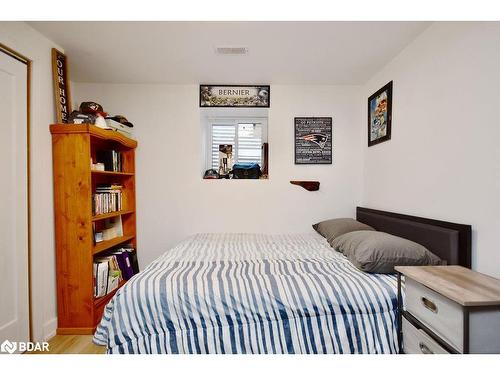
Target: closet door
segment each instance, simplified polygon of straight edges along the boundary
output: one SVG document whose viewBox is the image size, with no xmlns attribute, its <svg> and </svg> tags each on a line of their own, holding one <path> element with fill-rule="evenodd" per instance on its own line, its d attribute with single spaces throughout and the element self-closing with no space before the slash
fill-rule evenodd
<svg viewBox="0 0 500 375">
<path fill-rule="evenodd" d="M 4 52 L 0 50 L 0 203 L 0 344 L 7 340 L 12 342 L 29 341 L 29 321 L 28 216 L 28 149 L 27 104 L 27 65 Z M 14 346 L 2 345 L 2 349 L 13 348 Z"/>
</svg>

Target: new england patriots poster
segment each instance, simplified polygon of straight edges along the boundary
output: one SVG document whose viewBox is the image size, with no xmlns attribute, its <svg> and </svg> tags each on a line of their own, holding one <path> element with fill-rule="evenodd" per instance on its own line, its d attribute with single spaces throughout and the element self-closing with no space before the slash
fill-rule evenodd
<svg viewBox="0 0 500 375">
<path fill-rule="evenodd" d="M 332 132 L 332 117 L 295 117 L 295 164 L 332 164 L 333 145 Z"/>
</svg>

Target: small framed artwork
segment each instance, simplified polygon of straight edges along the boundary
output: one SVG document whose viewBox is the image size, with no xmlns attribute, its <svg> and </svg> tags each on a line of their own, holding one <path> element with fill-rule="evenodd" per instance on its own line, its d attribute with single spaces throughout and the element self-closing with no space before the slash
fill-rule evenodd
<svg viewBox="0 0 500 375">
<path fill-rule="evenodd" d="M 332 117 L 295 117 L 295 164 L 332 164 L 333 145 L 332 132 Z"/>
<path fill-rule="evenodd" d="M 391 139 L 392 104 L 392 92 L 393 82 L 391 81 L 368 98 L 368 147 Z"/>
</svg>

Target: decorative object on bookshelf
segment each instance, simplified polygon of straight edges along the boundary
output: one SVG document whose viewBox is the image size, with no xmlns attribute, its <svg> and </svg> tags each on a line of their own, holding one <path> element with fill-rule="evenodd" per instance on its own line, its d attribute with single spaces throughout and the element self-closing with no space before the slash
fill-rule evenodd
<svg viewBox="0 0 500 375">
<path fill-rule="evenodd" d="M 60 123 L 68 123 L 70 113 L 72 108 L 71 105 L 71 100 L 70 85 L 68 69 L 68 58 L 61 52 L 54 48 L 52 48 L 52 63 L 54 96 L 56 105 L 57 121 Z"/>
<path fill-rule="evenodd" d="M 97 243 L 102 242 L 104 240 L 103 233 L 102 231 L 94 231 L 94 238 L 95 238 L 94 242 Z"/>
<path fill-rule="evenodd" d="M 91 160 L 91 169 L 97 171 L 105 171 L 105 167 L 104 163 L 93 163 L 92 158 Z"/>
<path fill-rule="evenodd" d="M 95 269 L 94 262 L 103 263 L 103 259 L 110 256 L 126 243 L 128 248 L 137 249 L 135 198 L 135 150 L 137 142 L 118 133 L 87 124 L 73 125 L 58 124 L 50 126 L 53 148 L 54 205 L 55 221 L 58 319 L 58 334 L 92 334 L 100 320 L 106 304 L 120 286 L 124 285 L 126 278 L 117 258 L 118 267 L 121 276 L 117 277 L 116 272 L 112 272 L 106 290 L 107 294 L 97 296 L 93 277 Z M 90 160 L 98 162 L 97 153 L 112 150 L 120 157 L 115 158 L 113 171 L 102 171 L 92 170 Z M 98 193 L 107 197 L 106 213 L 97 214 L 96 210 L 95 197 Z M 102 236 L 102 242 L 94 242 Z M 128 252 L 129 258 L 132 259 L 132 253 Z M 99 274 L 105 272 L 99 268 Z"/>
</svg>

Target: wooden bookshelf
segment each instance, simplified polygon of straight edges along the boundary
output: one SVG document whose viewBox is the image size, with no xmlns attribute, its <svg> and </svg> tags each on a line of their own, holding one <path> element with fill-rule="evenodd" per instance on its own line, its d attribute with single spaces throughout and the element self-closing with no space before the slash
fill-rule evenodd
<svg viewBox="0 0 500 375">
<path fill-rule="evenodd" d="M 132 244 L 137 250 L 136 225 L 135 177 L 135 150 L 137 142 L 114 131 L 104 130 L 92 125 L 77 125 L 54 124 L 49 127 L 52 135 L 56 258 L 58 319 L 58 334 L 92 334 L 100 320 L 106 304 L 116 292 L 116 290 L 103 297 L 94 298 L 93 275 L 93 264 L 94 256 L 121 245 Z M 100 215 L 92 215 L 92 196 L 99 183 L 119 183 L 122 187 L 122 210 Z M 90 160 L 95 160 L 96 151 L 112 149 L 122 153 L 122 172 L 117 172 L 92 170 Z M 118 217 L 122 218 L 123 236 L 94 244 L 93 227 L 98 227 L 107 219 Z"/>
</svg>

